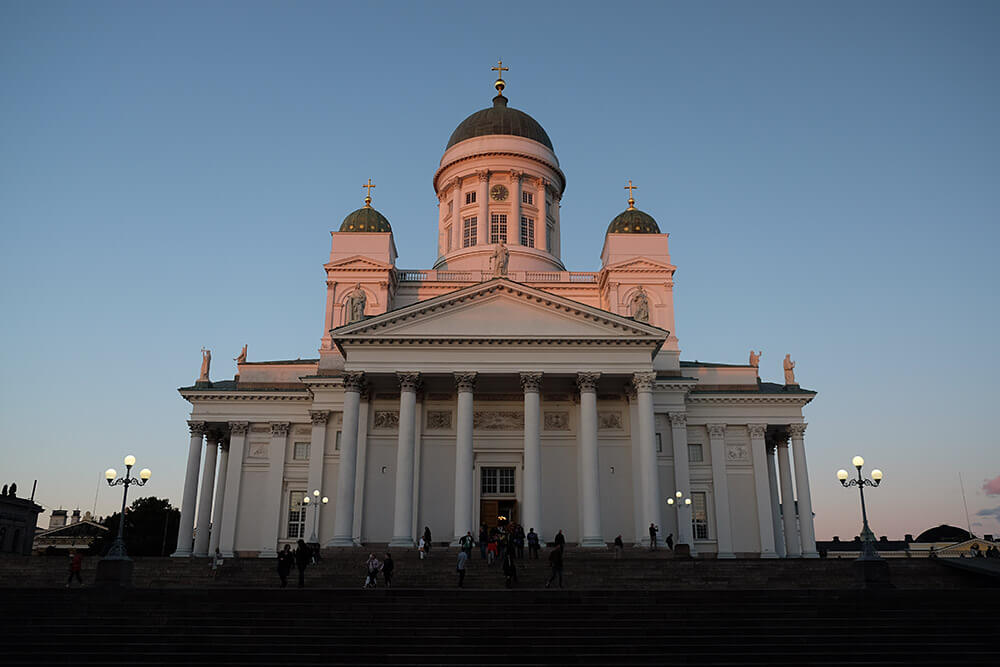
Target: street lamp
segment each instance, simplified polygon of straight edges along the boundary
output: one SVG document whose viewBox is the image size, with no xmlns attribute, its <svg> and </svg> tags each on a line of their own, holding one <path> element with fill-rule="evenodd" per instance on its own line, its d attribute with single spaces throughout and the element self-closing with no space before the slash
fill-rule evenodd
<svg viewBox="0 0 1000 667">
<path fill-rule="evenodd" d="M 318 534 L 318 528 L 319 508 L 321 504 L 326 505 L 329 501 L 328 497 L 324 496 L 320 499 L 320 492 L 318 489 L 313 491 L 312 498 L 306 494 L 303 499 L 303 504 L 307 506 L 314 501 L 314 506 L 316 510 L 314 513 L 314 528 L 310 539 L 310 543 L 317 544 L 319 543 Z"/>
<path fill-rule="evenodd" d="M 122 507 L 118 529 L 117 536 L 104 560 L 130 560 L 127 554 L 127 550 L 123 538 L 128 487 L 133 484 L 140 486 L 146 485 L 151 476 L 151 471 L 147 468 L 142 469 L 139 474 L 139 478 L 131 477 L 131 470 L 136 460 L 134 456 L 128 455 L 124 460 L 126 467 L 125 477 L 117 478 L 117 471 L 113 468 L 106 469 L 105 476 L 109 486 L 123 486 L 123 494 Z"/>
<path fill-rule="evenodd" d="M 692 501 L 690 497 L 685 497 L 681 491 L 676 491 L 673 497 L 668 497 L 666 500 L 668 506 L 676 509 L 677 532 L 678 531 L 675 555 L 688 555 L 694 553 L 693 534 L 691 538 L 691 544 L 688 544 L 687 533 L 684 526 L 684 518 L 681 512 L 682 508 L 691 509 Z M 689 551 L 686 554 L 685 549 Z"/>
<path fill-rule="evenodd" d="M 690 498 L 683 498 L 683 494 L 681 491 L 677 491 L 674 497 L 667 498 L 667 502 L 668 506 L 673 506 L 676 504 L 678 508 L 682 505 L 686 506 L 690 506 L 692 502 Z"/>
<path fill-rule="evenodd" d="M 862 474 L 862 468 L 865 460 L 860 456 L 855 456 L 852 461 L 852 465 L 857 469 L 857 479 L 849 479 L 849 473 L 843 469 L 837 471 L 837 478 L 846 489 L 856 485 L 859 489 L 863 522 L 863 529 L 861 534 L 862 548 L 858 561 L 882 561 L 875 548 L 875 537 L 869 527 L 863 490 L 865 486 L 878 487 L 882 481 L 883 475 L 882 471 L 874 468 L 871 473 L 871 479 L 865 479 Z"/>
</svg>

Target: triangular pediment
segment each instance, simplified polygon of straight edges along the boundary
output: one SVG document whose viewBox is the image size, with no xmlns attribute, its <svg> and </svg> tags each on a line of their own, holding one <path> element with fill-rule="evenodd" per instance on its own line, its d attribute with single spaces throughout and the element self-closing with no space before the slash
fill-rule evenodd
<svg viewBox="0 0 1000 667">
<path fill-rule="evenodd" d="M 391 265 L 376 261 L 362 255 L 356 255 L 349 257 L 339 259 L 328 263 L 323 266 L 327 269 L 350 270 L 388 270 L 393 268 Z"/>
<path fill-rule="evenodd" d="M 624 261 L 609 265 L 603 268 L 604 271 L 652 272 L 672 272 L 676 270 L 675 266 L 643 257 L 635 257 Z"/>
<path fill-rule="evenodd" d="M 657 346 L 669 335 L 665 330 L 504 279 L 496 279 L 337 329 L 331 332 L 335 340 L 345 344 L 351 340 L 378 339 L 387 341 L 439 339 L 459 340 L 575 341 L 584 342 L 605 341 L 646 343 Z"/>
</svg>

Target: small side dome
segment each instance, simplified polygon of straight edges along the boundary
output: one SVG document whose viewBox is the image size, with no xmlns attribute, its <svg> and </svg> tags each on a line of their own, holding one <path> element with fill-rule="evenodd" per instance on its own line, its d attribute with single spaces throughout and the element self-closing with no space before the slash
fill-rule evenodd
<svg viewBox="0 0 1000 667">
<path fill-rule="evenodd" d="M 659 234 L 660 230 L 657 223 L 653 217 L 638 209 L 634 208 L 629 208 L 614 218 L 611 222 L 606 233 L 626 233 Z"/>
<path fill-rule="evenodd" d="M 360 208 L 346 216 L 341 225 L 339 231 L 344 232 L 392 232 L 389 221 L 380 213 L 375 209 L 368 205 Z"/>
</svg>

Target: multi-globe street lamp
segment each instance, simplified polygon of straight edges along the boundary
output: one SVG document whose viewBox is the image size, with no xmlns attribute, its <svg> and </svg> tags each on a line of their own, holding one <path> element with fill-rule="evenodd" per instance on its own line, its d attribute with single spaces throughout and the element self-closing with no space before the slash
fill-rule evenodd
<svg viewBox="0 0 1000 667">
<path fill-rule="evenodd" d="M 310 539 L 310 543 L 315 544 L 319 544 L 318 533 L 318 529 L 319 507 L 328 503 L 329 501 L 328 497 L 324 496 L 320 497 L 322 493 L 317 489 L 312 492 L 312 498 L 306 494 L 303 499 L 303 504 L 307 506 L 312 502 L 315 508 L 314 515 L 314 528 Z"/>
<path fill-rule="evenodd" d="M 871 479 L 865 479 L 861 471 L 865 460 L 860 456 L 855 456 L 852 461 L 852 465 L 857 469 L 857 478 L 848 480 L 850 476 L 847 470 L 842 469 L 837 471 L 837 478 L 846 489 L 856 485 L 859 489 L 863 524 L 861 536 L 862 548 L 858 561 L 877 561 L 882 560 L 875 548 L 875 537 L 869 527 L 863 490 L 865 486 L 878 487 L 883 479 L 883 472 L 878 469 L 873 469 L 871 473 Z"/>
<path fill-rule="evenodd" d="M 128 487 L 134 484 L 140 486 L 146 485 L 151 476 L 151 471 L 147 467 L 141 470 L 138 478 L 131 477 L 131 470 L 136 460 L 134 456 L 128 455 L 124 460 L 126 467 L 125 477 L 118 478 L 116 469 L 112 468 L 106 469 L 105 476 L 109 486 L 123 486 L 123 493 L 122 506 L 116 539 L 105 557 L 106 560 L 129 560 L 125 543 L 123 538 L 124 534 L 125 515 Z"/>
</svg>

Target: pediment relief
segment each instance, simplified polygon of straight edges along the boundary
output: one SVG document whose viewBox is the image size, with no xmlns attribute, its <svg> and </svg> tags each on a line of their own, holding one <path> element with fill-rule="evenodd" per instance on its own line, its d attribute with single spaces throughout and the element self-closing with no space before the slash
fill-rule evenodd
<svg viewBox="0 0 1000 667">
<path fill-rule="evenodd" d="M 665 272 L 672 273 L 676 270 L 675 266 L 659 262 L 646 258 L 638 257 L 604 267 L 601 271 L 610 272 Z"/>
<path fill-rule="evenodd" d="M 350 257 L 344 258 L 325 264 L 324 268 L 328 270 L 359 270 L 366 271 L 377 270 L 384 271 L 393 269 L 392 265 L 376 261 L 361 255 L 356 255 Z"/>
</svg>

